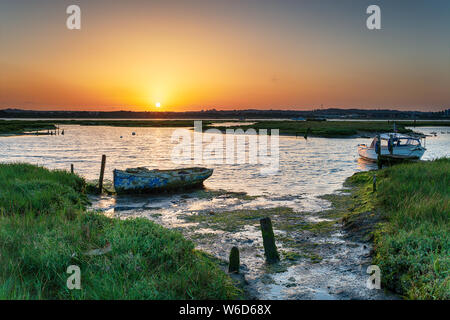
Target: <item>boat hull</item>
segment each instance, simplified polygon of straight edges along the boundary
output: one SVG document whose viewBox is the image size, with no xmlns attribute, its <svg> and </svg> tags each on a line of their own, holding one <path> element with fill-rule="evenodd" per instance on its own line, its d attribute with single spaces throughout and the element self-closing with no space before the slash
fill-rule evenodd
<svg viewBox="0 0 450 320">
<path fill-rule="evenodd" d="M 198 187 L 202 185 L 204 181 L 212 175 L 213 171 L 212 169 L 202 168 L 189 168 L 170 170 L 149 170 L 142 168 L 135 168 L 137 169 L 118 170 L 114 170 L 114 188 L 117 193 L 151 193 L 167 191 L 183 190 L 189 188 Z"/>
<path fill-rule="evenodd" d="M 394 159 L 402 159 L 409 160 L 420 159 L 423 155 L 426 149 L 422 147 L 408 146 L 402 147 L 395 147 L 391 155 L 387 147 L 381 147 L 381 156 L 386 157 L 391 157 Z M 358 153 L 360 157 L 366 160 L 376 162 L 378 158 L 378 156 L 374 148 L 372 148 L 365 146 L 358 146 Z"/>
</svg>

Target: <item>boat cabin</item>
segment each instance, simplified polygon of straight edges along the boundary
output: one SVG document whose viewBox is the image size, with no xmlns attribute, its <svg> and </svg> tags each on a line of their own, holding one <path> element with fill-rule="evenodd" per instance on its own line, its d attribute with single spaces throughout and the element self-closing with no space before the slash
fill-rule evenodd
<svg viewBox="0 0 450 320">
<path fill-rule="evenodd" d="M 389 140 L 392 139 L 393 147 L 414 146 L 421 146 L 421 142 L 420 138 L 417 138 L 409 136 L 397 134 L 382 134 L 381 136 L 380 134 L 381 143 L 381 147 L 388 147 Z M 375 145 L 378 139 L 379 138 L 375 137 L 372 142 L 370 146 L 370 148 L 375 148 Z"/>
</svg>

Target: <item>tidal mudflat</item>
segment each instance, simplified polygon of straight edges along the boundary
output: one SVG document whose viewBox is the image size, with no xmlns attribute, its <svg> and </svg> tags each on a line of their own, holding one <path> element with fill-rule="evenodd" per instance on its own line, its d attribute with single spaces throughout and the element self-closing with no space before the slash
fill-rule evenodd
<svg viewBox="0 0 450 320">
<path fill-rule="evenodd" d="M 262 175 L 258 165 L 243 164 L 237 165 L 213 165 L 214 175 L 205 182 L 205 189 L 181 194 L 149 196 L 112 196 L 91 197 L 92 208 L 101 210 L 105 215 L 123 218 L 132 217 L 146 217 L 166 227 L 181 230 L 186 237 L 192 239 L 198 247 L 226 261 L 231 247 L 238 246 L 241 252 L 242 271 L 247 278 L 249 294 L 257 298 L 278 299 L 307 299 L 392 298 L 383 292 L 365 289 L 366 267 L 370 262 L 371 245 L 355 240 L 349 239 L 339 225 L 339 204 L 333 204 L 333 196 L 324 196 L 341 192 L 344 180 L 356 172 L 376 168 L 371 164 L 363 162 L 357 158 L 356 145 L 368 139 L 340 139 L 280 137 L 280 171 L 274 175 Z M 64 136 L 25 136 L 7 137 L 0 139 L 2 154 L 0 158 L 2 162 L 28 162 L 48 167 L 68 170 L 72 162 L 77 173 L 89 180 L 98 178 L 101 154 L 108 155 L 105 179 L 112 180 L 112 169 L 142 166 L 153 168 L 169 168 L 173 166 L 170 161 L 171 139 L 172 128 L 128 128 L 91 126 L 60 126 L 66 132 Z M 259 217 L 270 216 L 273 222 L 277 244 L 283 261 L 275 267 L 266 265 L 264 260 L 261 235 L 258 224 Z M 440 134 L 427 140 L 427 150 L 424 159 L 447 156 L 450 149 L 450 135 Z M 419 128 L 426 133 L 433 131 L 444 132 L 447 128 Z"/>
</svg>

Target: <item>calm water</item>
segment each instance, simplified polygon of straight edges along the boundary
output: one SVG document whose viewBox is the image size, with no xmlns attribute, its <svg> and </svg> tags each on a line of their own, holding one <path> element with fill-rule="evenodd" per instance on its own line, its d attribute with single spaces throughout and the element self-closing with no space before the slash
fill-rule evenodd
<svg viewBox="0 0 450 320">
<path fill-rule="evenodd" d="M 249 270 L 247 276 L 251 285 L 258 293 L 258 297 L 272 299 L 319 298 L 323 299 L 340 297 L 329 294 L 329 290 L 342 291 L 339 286 L 347 283 L 349 297 L 369 297 L 363 292 L 363 276 L 355 274 L 347 264 L 358 263 L 360 256 L 368 254 L 356 244 L 347 243 L 339 233 L 328 239 L 320 239 L 316 241 L 328 241 L 343 247 L 319 264 L 311 265 L 304 263 L 291 267 L 287 271 L 275 273 L 268 282 L 260 266 L 261 242 L 259 231 L 248 227 L 237 235 L 209 230 L 192 230 L 193 225 L 185 222 L 178 216 L 204 211 L 231 210 L 249 208 L 291 207 L 296 211 L 316 212 L 328 207 L 328 202 L 319 198 L 319 195 L 332 193 L 341 188 L 344 180 L 355 172 L 375 168 L 373 164 L 367 163 L 358 159 L 356 147 L 359 143 L 368 143 L 370 139 L 353 139 L 299 138 L 282 136 L 279 141 L 280 149 L 280 171 L 274 175 L 261 174 L 259 165 L 242 164 L 228 165 L 224 164 L 208 166 L 214 168 L 214 175 L 205 182 L 205 187 L 212 191 L 245 192 L 254 197 L 250 199 L 231 195 L 220 195 L 207 199 L 190 195 L 166 195 L 147 197 L 123 197 L 105 196 L 93 199 L 95 208 L 100 208 L 110 215 L 119 217 L 144 216 L 170 228 L 181 227 L 189 237 L 194 232 L 216 232 L 218 237 L 211 242 L 197 242 L 200 248 L 226 259 L 231 246 L 244 244 L 233 242 L 235 238 L 244 239 L 250 248 L 246 258 L 241 258 Z M 171 141 L 172 128 L 133 128 L 62 126 L 66 135 L 52 136 L 30 136 L 0 137 L 0 162 L 26 162 L 53 168 L 69 170 L 72 162 L 76 172 L 89 180 L 98 179 L 101 155 L 107 154 L 105 179 L 112 180 L 112 169 L 142 166 L 159 169 L 178 167 L 169 160 L 174 145 Z M 427 138 L 425 160 L 446 156 L 450 156 L 450 127 L 432 127 L 415 129 L 426 134 L 437 131 L 437 136 Z M 335 283 L 335 288 L 330 289 L 329 281 L 324 283 L 324 273 Z M 285 284 L 295 279 L 295 288 Z M 349 261 L 351 256 L 356 261 Z M 356 289 L 354 283 L 359 283 Z M 276 234 L 282 231 L 275 230 Z"/>
<path fill-rule="evenodd" d="M 343 180 L 354 172 L 370 168 L 371 164 L 358 161 L 356 147 L 358 143 L 367 142 L 367 139 L 333 139 L 311 138 L 307 140 L 293 137 L 280 137 L 280 171 L 274 175 L 261 175 L 260 170 L 261 166 L 248 164 L 232 165 L 211 165 L 215 169 L 212 177 L 205 181 L 206 188 L 219 189 L 236 192 L 245 192 L 253 196 L 262 196 L 248 205 L 288 205 L 300 210 L 309 209 L 319 210 L 323 201 L 317 200 L 316 195 L 330 193 L 342 186 Z M 27 162 L 42 165 L 49 168 L 66 169 L 73 163 L 76 172 L 89 180 L 98 179 L 101 155 L 107 154 L 105 179 L 112 180 L 112 169 L 142 166 L 161 169 L 177 167 L 170 160 L 171 151 L 175 145 L 171 141 L 172 128 L 131 128 L 72 126 L 62 126 L 61 129 L 65 129 L 65 135 L 53 136 L 29 136 L 7 137 L 0 139 L 0 162 Z M 214 202 L 213 206 L 221 205 Z M 137 133 L 133 137 L 132 132 Z"/>
</svg>

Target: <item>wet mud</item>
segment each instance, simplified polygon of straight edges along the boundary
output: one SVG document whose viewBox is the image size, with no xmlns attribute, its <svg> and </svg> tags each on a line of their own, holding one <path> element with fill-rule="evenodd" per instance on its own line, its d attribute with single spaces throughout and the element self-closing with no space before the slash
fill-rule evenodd
<svg viewBox="0 0 450 320">
<path fill-rule="evenodd" d="M 136 195 L 130 196 L 114 196 L 108 195 L 92 197 L 92 208 L 100 210 L 109 216 L 122 218 L 145 217 L 168 228 L 177 229 L 194 242 L 197 248 L 211 254 L 219 260 L 224 270 L 227 270 L 227 263 L 231 248 L 235 246 L 239 248 L 241 265 L 239 276 L 232 277 L 243 286 L 248 299 L 397 299 L 398 297 L 383 290 L 367 289 L 366 282 L 369 276 L 366 271 L 371 262 L 371 243 L 359 236 L 352 236 L 352 231 L 343 227 L 342 218 L 350 197 L 344 190 L 334 194 L 309 200 L 317 205 L 308 207 L 310 211 L 303 211 L 282 204 L 292 204 L 293 198 L 288 196 L 270 200 L 270 206 L 264 197 L 252 196 L 243 193 L 204 189 L 187 193 L 155 196 Z M 272 265 L 266 264 L 259 219 L 269 216 L 272 221 L 278 250 L 281 258 L 280 262 Z"/>
</svg>

